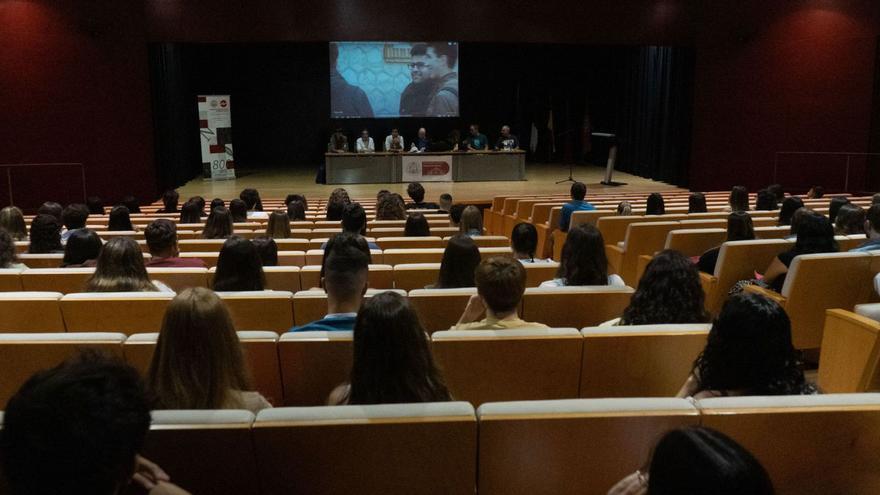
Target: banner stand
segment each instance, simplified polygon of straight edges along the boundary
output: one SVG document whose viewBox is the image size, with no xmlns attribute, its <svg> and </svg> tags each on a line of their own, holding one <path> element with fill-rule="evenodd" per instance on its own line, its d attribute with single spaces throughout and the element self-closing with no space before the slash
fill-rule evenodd
<svg viewBox="0 0 880 495">
<path fill-rule="evenodd" d="M 235 179 L 235 174 L 232 139 L 231 114 L 231 101 L 229 95 L 201 95 L 197 97 L 198 105 L 201 140 L 201 153 L 204 180 L 222 180 Z"/>
</svg>

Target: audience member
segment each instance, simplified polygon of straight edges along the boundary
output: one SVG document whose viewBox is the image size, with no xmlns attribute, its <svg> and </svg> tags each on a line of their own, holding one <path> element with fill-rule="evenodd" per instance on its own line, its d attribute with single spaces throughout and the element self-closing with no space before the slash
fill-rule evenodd
<svg viewBox="0 0 880 495">
<path fill-rule="evenodd" d="M 245 203 L 247 210 L 247 218 L 262 219 L 266 219 L 268 216 L 263 210 L 262 202 L 259 194 L 257 190 L 252 188 L 243 189 L 238 197 Z"/>
<path fill-rule="evenodd" d="M 746 212 L 732 212 L 728 215 L 727 222 L 727 237 L 726 241 L 732 241 L 751 240 L 755 239 L 753 221 L 750 215 Z M 710 274 L 714 274 L 721 247 L 722 246 L 718 246 L 703 253 L 700 257 L 698 263 L 698 267 L 700 271 Z"/>
<path fill-rule="evenodd" d="M 98 257 L 94 274 L 86 281 L 85 292 L 151 292 L 155 291 L 170 292 L 175 292 L 160 281 L 151 281 L 146 270 L 142 253 L 137 243 L 128 237 L 115 237 L 106 242 L 102 248 Z"/>
<path fill-rule="evenodd" d="M 198 287 L 186 289 L 176 296 L 167 307 L 146 379 L 152 402 L 152 409 L 177 409 L 186 410 L 215 409 L 246 409 L 255 413 L 271 406 L 261 394 L 253 390 L 239 340 L 229 312 L 220 297 L 209 289 Z"/>
<path fill-rule="evenodd" d="M 653 448 L 648 473 L 637 471 L 620 481 L 609 491 L 607 495 L 636 495 L 640 494 L 683 495 L 711 494 L 716 495 L 774 495 L 773 485 L 765 469 L 754 456 L 725 434 L 702 426 L 689 426 L 668 431 Z"/>
<path fill-rule="evenodd" d="M 475 287 L 474 272 L 481 259 L 479 249 L 471 238 L 459 233 L 448 240 L 442 259 L 437 282 L 425 288 L 431 289 Z"/>
<path fill-rule="evenodd" d="M 91 196 L 86 199 L 86 206 L 88 207 L 90 215 L 105 215 L 105 210 L 101 198 L 95 196 Z"/>
<path fill-rule="evenodd" d="M 730 212 L 741 211 L 749 211 L 749 193 L 745 186 L 733 186 L 729 195 L 728 206 L 726 210 Z"/>
<path fill-rule="evenodd" d="M 776 197 L 772 192 L 766 189 L 758 191 L 756 197 L 755 210 L 760 211 L 772 211 L 777 209 L 778 205 Z"/>
<path fill-rule="evenodd" d="M 482 216 L 480 211 L 476 206 L 470 205 L 463 210 L 459 226 L 460 233 L 469 237 L 481 236 L 483 232 Z"/>
<path fill-rule="evenodd" d="M 688 198 L 688 214 L 699 213 L 704 213 L 708 212 L 706 198 L 704 193 L 700 192 L 692 192 Z"/>
<path fill-rule="evenodd" d="M 523 263 L 541 263 L 550 262 L 553 260 L 539 259 L 535 259 L 536 250 L 537 250 L 538 237 L 536 228 L 530 223 L 521 222 L 514 226 L 511 235 L 511 248 L 516 259 Z"/>
<path fill-rule="evenodd" d="M 371 153 L 375 152 L 375 144 L 373 138 L 369 136 L 369 132 L 366 128 L 361 131 L 361 138 L 356 141 L 356 153 Z"/>
<path fill-rule="evenodd" d="M 48 214 L 37 214 L 32 221 L 30 231 L 28 254 L 41 254 L 60 253 L 64 251 L 61 242 L 61 225 L 59 221 L 55 216 Z"/>
<path fill-rule="evenodd" d="M 626 201 L 622 201 L 618 204 L 616 212 L 618 216 L 628 216 L 632 215 L 633 208 L 630 202 Z"/>
<path fill-rule="evenodd" d="M 56 218 L 59 222 L 63 222 L 62 216 L 63 208 L 59 203 L 55 202 L 50 202 L 46 201 L 37 209 L 37 214 L 47 214 L 52 216 Z"/>
<path fill-rule="evenodd" d="M 868 252 L 878 250 L 880 250 L 880 204 L 873 204 L 867 211 L 866 215 L 865 228 L 867 240 L 859 246 L 851 250 L 855 252 Z"/>
<path fill-rule="evenodd" d="M 251 240 L 257 251 L 262 265 L 263 267 L 272 266 L 278 266 L 278 247 L 276 242 L 272 238 L 264 236 L 259 236 Z"/>
<path fill-rule="evenodd" d="M 120 204 L 111 209 L 109 216 L 107 231 L 126 231 L 130 232 L 136 230 L 131 221 L 129 208 Z"/>
<path fill-rule="evenodd" d="M 805 207 L 801 207 L 794 212 L 791 219 L 790 231 L 789 235 L 784 238 L 787 240 L 795 240 L 797 237 L 797 233 L 799 225 L 801 224 L 804 218 L 810 215 L 815 213 L 814 211 L 809 209 Z"/>
<path fill-rule="evenodd" d="M 376 220 L 405 220 L 407 215 L 404 203 L 402 198 L 400 195 L 392 193 L 388 193 L 378 201 L 376 209 Z"/>
<path fill-rule="evenodd" d="M 648 264 L 628 307 L 624 311 L 623 315 L 620 319 L 620 325 L 635 325 L 705 323 L 710 319 L 704 308 L 705 297 L 697 268 L 689 259 L 676 250 L 664 250 L 655 255 Z"/>
<path fill-rule="evenodd" d="M 325 220 L 330 221 L 338 221 L 342 219 L 345 209 L 348 203 L 340 201 L 333 201 L 328 203 L 326 207 L 326 215 Z"/>
<path fill-rule="evenodd" d="M 412 202 L 405 205 L 405 209 L 423 209 L 434 210 L 438 209 L 438 205 L 436 203 L 424 202 L 425 190 L 421 184 L 417 182 L 411 182 L 407 188 L 407 193 Z"/>
<path fill-rule="evenodd" d="M 163 208 L 157 211 L 157 213 L 178 213 L 179 194 L 176 190 L 170 189 L 163 194 L 162 202 L 163 200 Z"/>
<path fill-rule="evenodd" d="M 97 260 L 103 245 L 102 240 L 98 234 L 93 230 L 89 229 L 77 229 L 68 237 L 64 252 L 64 256 L 60 267 L 65 268 L 88 267 L 96 266 Z"/>
<path fill-rule="evenodd" d="M 27 268 L 25 264 L 20 263 L 17 257 L 16 252 L 15 242 L 6 230 L 0 229 L 0 269 L 23 269 Z"/>
<path fill-rule="evenodd" d="M 232 216 L 229 210 L 225 208 L 218 208 L 211 211 L 206 221 L 205 226 L 202 232 L 201 237 L 205 239 L 225 239 L 230 237 L 233 233 L 234 228 Z"/>
<path fill-rule="evenodd" d="M 662 194 L 654 192 L 649 195 L 646 201 L 646 211 L 645 215 L 665 215 L 665 202 Z"/>
<path fill-rule="evenodd" d="M 836 221 L 836 218 L 839 211 L 842 206 L 850 203 L 849 199 L 843 196 L 839 196 L 831 199 L 829 205 L 829 209 L 828 218 L 833 225 Z"/>
<path fill-rule="evenodd" d="M 289 194 L 285 199 L 285 204 L 288 205 L 294 201 L 298 201 L 302 203 L 304 210 L 308 209 L 308 204 L 307 200 L 305 196 L 300 194 Z"/>
<path fill-rule="evenodd" d="M 212 211 L 217 208 L 223 208 L 227 207 L 223 199 L 219 198 L 214 198 L 210 203 L 209 207 L 210 211 Z"/>
<path fill-rule="evenodd" d="M 866 213 L 864 209 L 860 206 L 849 203 L 841 206 L 837 214 L 835 224 L 835 232 L 839 235 L 856 235 L 865 234 L 865 225 Z"/>
<path fill-rule="evenodd" d="M 267 237 L 279 239 L 286 239 L 292 237 L 290 224 L 290 220 L 287 213 L 281 210 L 276 210 L 269 215 L 266 232 Z"/>
<path fill-rule="evenodd" d="M 781 184 L 772 184 L 765 189 L 770 192 L 774 197 L 778 206 L 780 204 L 785 200 L 785 193 L 783 188 Z"/>
<path fill-rule="evenodd" d="M 344 209 L 342 219 L 342 232 L 356 235 L 362 237 L 366 234 L 366 228 L 367 222 L 366 213 L 362 206 L 358 203 L 349 203 Z M 380 249 L 378 245 L 371 241 L 367 242 L 369 250 L 376 250 Z M 326 242 L 321 248 L 326 248 Z"/>
<path fill-rule="evenodd" d="M 460 204 L 455 204 L 451 206 L 449 211 L 450 227 L 459 227 L 460 225 L 462 215 L 466 205 Z"/>
<path fill-rule="evenodd" d="M 799 353 L 792 345 L 790 320 L 784 310 L 775 302 L 762 296 L 744 292 L 730 297 L 724 305 L 720 314 L 710 330 L 706 347 L 694 363 L 693 371 L 677 396 L 682 397 L 693 397 L 697 399 L 721 396 L 742 396 L 791 395 L 816 393 L 816 388 L 806 382 Z"/>
<path fill-rule="evenodd" d="M 799 197 L 790 196 L 783 201 L 780 210 L 777 225 L 782 226 L 791 225 L 794 213 L 799 209 L 804 207 L 803 199 L 802 201 Z"/>
<path fill-rule="evenodd" d="M 122 200 L 121 204 L 128 208 L 130 213 L 142 213 L 139 207 L 139 203 L 133 195 L 126 195 Z"/>
<path fill-rule="evenodd" d="M 205 268 L 204 261 L 198 258 L 183 258 L 179 256 L 178 242 L 176 225 L 170 219 L 156 219 L 144 229 L 144 235 L 151 258 L 144 263 L 146 267 L 160 267 L 183 268 L 187 267 L 200 268 Z"/>
<path fill-rule="evenodd" d="M 439 200 L 438 209 L 437 213 L 449 213 L 451 207 L 453 203 L 453 197 L 448 193 L 444 193 L 440 195 Z"/>
<path fill-rule="evenodd" d="M 544 324 L 525 321 L 519 318 L 518 309 L 526 286 L 526 273 L 522 263 L 508 256 L 498 256 L 482 261 L 475 270 L 475 280 L 478 293 L 470 297 L 468 304 L 453 330 L 494 330 L 530 327 L 548 328 Z"/>
<path fill-rule="evenodd" d="M 74 231 L 85 228 L 88 217 L 89 216 L 88 209 L 84 204 L 69 204 L 62 212 L 62 218 L 66 231 L 61 234 L 62 243 L 66 242 L 69 237 Z"/>
<path fill-rule="evenodd" d="M 405 224 L 404 235 L 407 237 L 431 236 L 430 227 L 427 219 L 424 214 L 417 212 L 411 214 L 408 216 Z"/>
<path fill-rule="evenodd" d="M 824 197 L 824 187 L 816 185 L 814 186 L 808 191 L 807 196 L 808 199 L 820 199 Z"/>
<path fill-rule="evenodd" d="M 302 201 L 294 200 L 287 204 L 287 214 L 290 221 L 306 221 L 305 207 Z"/>
<path fill-rule="evenodd" d="M 180 212 L 179 223 L 184 224 L 197 224 L 202 223 L 201 216 L 201 211 L 197 202 L 193 201 L 187 201 L 182 207 Z"/>
<path fill-rule="evenodd" d="M 570 193 L 571 201 L 562 205 L 559 228 L 564 232 L 568 231 L 570 222 L 571 214 L 575 211 L 587 211 L 596 210 L 595 206 L 585 200 L 587 189 L 585 184 L 580 182 L 574 182 L 570 189 Z"/>
<path fill-rule="evenodd" d="M 780 254 L 775 258 L 764 272 L 763 281 L 775 291 L 781 292 L 789 267 L 796 256 L 806 254 L 838 252 L 838 245 L 834 238 L 834 232 L 828 218 L 815 212 L 810 212 L 797 222 L 797 239 L 794 248 Z"/>
<path fill-rule="evenodd" d="M 207 216 L 205 212 L 206 200 L 201 196 L 193 196 L 187 201 L 194 201 L 198 206 L 199 214 L 201 218 Z"/>
<path fill-rule="evenodd" d="M 570 229 L 562 250 L 560 265 L 555 279 L 543 282 L 540 287 L 584 286 L 625 286 L 624 281 L 617 274 L 609 274 L 604 240 L 600 231 L 593 224 L 581 224 Z"/>
<path fill-rule="evenodd" d="M 263 291 L 265 286 L 265 277 L 262 267 L 262 263 L 256 248 L 250 240 L 233 235 L 224 242 L 219 254 L 212 288 L 216 291 Z"/>
<path fill-rule="evenodd" d="M 355 405 L 439 402 L 452 400 L 444 379 L 433 358 L 429 339 L 420 322 L 418 315 L 405 297 L 393 292 L 383 292 L 367 300 L 357 315 L 353 333 L 353 358 L 349 382 L 334 389 L 328 400 L 329 405 L 351 404 Z"/>
<path fill-rule="evenodd" d="M 348 204 L 352 202 L 350 198 L 349 194 L 347 190 L 343 188 L 335 188 L 331 193 L 328 199 L 328 203 L 332 203 L 338 201 Z"/>
<path fill-rule="evenodd" d="M 244 223 L 248 221 L 248 213 L 247 206 L 243 200 L 239 199 L 234 199 L 229 202 L 229 208 L 233 223 Z"/>
<path fill-rule="evenodd" d="M 469 135 L 464 141 L 464 151 L 483 151 L 488 150 L 488 139 L 484 134 L 480 133 L 479 126 L 478 124 L 471 124 L 469 127 Z"/>
<path fill-rule="evenodd" d="M 129 485 L 135 485 L 153 495 L 186 495 L 185 491 L 169 483 L 169 476 L 158 466 L 139 455 L 150 426 L 150 411 L 143 383 L 137 371 L 119 360 L 91 351 L 86 351 L 49 370 L 40 371 L 27 380 L 6 404 L 0 447 L 4 475 L 10 495 L 46 495 L 61 494 L 119 495 L 127 492 Z"/>
<path fill-rule="evenodd" d="M 22 211 L 18 208 L 14 206 L 8 206 L 0 210 L 0 229 L 7 231 L 15 241 L 26 241 L 28 238 L 27 228 Z"/>
</svg>

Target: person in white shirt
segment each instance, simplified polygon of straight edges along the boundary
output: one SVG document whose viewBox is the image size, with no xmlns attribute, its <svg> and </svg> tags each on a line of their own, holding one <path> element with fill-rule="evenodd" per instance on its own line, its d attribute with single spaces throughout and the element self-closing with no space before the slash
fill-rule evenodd
<svg viewBox="0 0 880 495">
<path fill-rule="evenodd" d="M 397 128 L 393 128 L 390 135 L 385 138 L 385 145 L 384 150 L 390 152 L 399 152 L 404 151 L 404 138 L 399 134 L 399 130 Z"/>
<path fill-rule="evenodd" d="M 356 149 L 357 153 L 370 153 L 375 152 L 375 147 L 373 139 L 369 135 L 368 129 L 364 129 L 361 134 L 361 138 L 356 141 Z"/>
</svg>

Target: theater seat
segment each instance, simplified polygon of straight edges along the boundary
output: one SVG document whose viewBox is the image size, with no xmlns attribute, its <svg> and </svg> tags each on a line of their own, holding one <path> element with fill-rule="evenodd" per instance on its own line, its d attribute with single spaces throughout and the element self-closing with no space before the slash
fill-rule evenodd
<svg viewBox="0 0 880 495">
<path fill-rule="evenodd" d="M 646 325 L 584 328 L 581 332 L 584 337 L 584 351 L 581 374 L 580 397 L 589 398 L 616 397 L 674 397 L 690 374 L 693 363 L 705 346 L 711 324 L 666 324 L 662 325 Z"/>
<path fill-rule="evenodd" d="M 794 244 L 790 241 L 782 239 L 758 240 L 734 241 L 726 242 L 722 245 L 716 265 L 714 274 L 700 273 L 701 281 L 706 297 L 706 309 L 714 315 L 718 314 L 727 298 L 728 292 L 737 282 L 754 278 L 756 271 L 763 272 L 777 255 L 792 248 Z"/>
<path fill-rule="evenodd" d="M 152 425 L 146 437 L 142 453 L 147 458 L 156 463 L 171 475 L 173 482 L 194 494 L 213 494 L 228 495 L 256 493 L 259 485 L 252 434 L 253 414 L 245 410 L 158 410 L 152 412 Z"/>
<path fill-rule="evenodd" d="M 544 282 L 556 278 L 556 273 L 559 267 L 559 262 L 539 262 L 537 263 L 524 263 L 523 266 L 526 272 L 526 287 L 537 287 Z"/>
<path fill-rule="evenodd" d="M 551 494 L 568 495 L 605 495 L 614 484 L 625 476 L 644 467 L 657 440 L 670 429 L 699 424 L 698 410 L 686 399 L 658 398 L 634 399 L 589 399 L 488 403 L 478 409 L 480 435 L 479 458 L 479 494 L 485 495 Z"/>
<path fill-rule="evenodd" d="M 440 267 L 440 263 L 416 263 L 412 264 L 398 264 L 393 267 L 394 286 L 398 289 L 410 291 L 410 290 L 421 289 L 436 282 L 439 274 Z"/>
<path fill-rule="evenodd" d="M 301 290 L 300 275 L 300 268 L 295 266 L 267 266 L 263 268 L 266 279 L 266 289 L 280 291 L 296 292 Z"/>
<path fill-rule="evenodd" d="M 432 334 L 432 349 L 438 365 L 442 369 L 451 393 L 458 400 L 468 401 L 475 405 L 495 401 L 557 399 L 578 397 L 583 339 L 576 329 L 526 329 L 439 331 Z"/>
<path fill-rule="evenodd" d="M 5 408 L 7 402 L 23 383 L 36 372 L 54 367 L 83 349 L 96 349 L 122 358 L 122 345 L 126 335 L 118 333 L 0 333 L 0 409 Z"/>
<path fill-rule="evenodd" d="M 63 253 L 41 254 L 25 254 L 18 254 L 19 261 L 24 264 L 29 268 L 58 268 L 63 260 Z"/>
<path fill-rule="evenodd" d="M 391 265 L 377 264 L 370 264 L 368 274 L 368 287 L 375 289 L 393 289 L 393 268 Z M 301 289 L 306 290 L 320 288 L 320 265 L 310 265 L 303 267 L 300 273 L 301 283 Z"/>
<path fill-rule="evenodd" d="M 348 381 L 352 360 L 352 331 L 336 331 L 334 332 L 291 332 L 281 335 L 277 345 L 282 381 L 284 389 L 284 406 L 310 406 L 325 405 L 331 391 L 337 386 Z"/>
<path fill-rule="evenodd" d="M 384 250 L 391 249 L 431 248 L 444 248 L 444 241 L 441 237 L 435 236 L 424 236 L 422 237 L 383 237 L 376 239 L 376 244 Z"/>
<path fill-rule="evenodd" d="M 606 243 L 605 249 L 607 254 L 610 271 L 619 274 L 627 284 L 634 286 L 639 282 L 636 276 L 637 261 L 640 255 L 652 255 L 664 247 L 669 232 L 680 227 L 680 222 L 667 222 L 635 222 L 628 225 L 624 242 L 622 247 Z"/>
<path fill-rule="evenodd" d="M 65 295 L 60 302 L 65 325 L 68 332 L 87 332 L 91 331 L 110 332 L 121 332 L 127 335 L 137 333 L 156 332 L 160 330 L 165 309 L 175 294 L 160 292 L 108 292 L 106 293 L 75 293 Z"/>
<path fill-rule="evenodd" d="M 287 291 L 221 291 L 216 293 L 221 298 L 231 314 L 235 328 L 243 330 L 267 330 L 277 332 L 283 332 L 289 329 L 293 324 L 293 308 L 291 299 L 294 293 Z"/>
<path fill-rule="evenodd" d="M 634 291 L 629 287 L 593 286 L 582 287 L 534 288 L 527 288 L 523 297 L 522 310 L 522 320 L 543 323 L 551 327 L 564 328 L 568 327 L 581 328 L 587 326 L 594 326 L 605 321 L 621 316 L 627 306 Z"/>
<path fill-rule="evenodd" d="M 65 332 L 65 326 L 60 307 L 60 300 L 63 294 L 56 292 L 0 292 L 0 332 L 12 333 L 17 332 L 29 333 L 34 332 Z"/>
<path fill-rule="evenodd" d="M 404 493 L 415 495 L 443 493 L 473 494 L 476 488 L 476 462 L 477 428 L 472 405 L 462 402 L 269 409 L 258 413 L 253 432 L 263 494 L 306 493 L 316 495 L 354 493 L 365 495 Z M 340 462 L 345 464 L 344 473 L 340 471 Z"/>
<path fill-rule="evenodd" d="M 457 323 L 471 296 L 477 293 L 476 288 L 456 288 L 454 289 L 420 289 L 409 291 L 408 300 L 419 315 L 422 324 L 426 332 L 431 333 L 441 330 L 447 330 Z"/>
<path fill-rule="evenodd" d="M 179 268 L 167 267 L 148 267 L 147 271 L 151 280 L 158 280 L 177 292 L 180 292 L 188 288 L 199 287 L 208 287 L 207 268 L 195 268 L 183 267 Z"/>
<path fill-rule="evenodd" d="M 295 325 L 300 326 L 318 320 L 323 319 L 327 312 L 327 295 L 322 288 L 314 290 L 303 290 L 293 295 L 293 306 Z M 376 294 L 388 291 L 393 291 L 404 296 L 407 294 L 403 291 L 390 289 L 368 289 L 365 295 L 366 299 Z M 284 330 L 288 329 L 293 325 L 289 325 Z"/>
<path fill-rule="evenodd" d="M 880 322 L 851 312 L 839 309 L 827 310 L 823 335 L 818 375 L 818 385 L 824 393 L 854 393 L 880 390 L 880 367 Z"/>
<path fill-rule="evenodd" d="M 23 289 L 22 285 L 21 274 L 25 269 L 20 268 L 6 268 L 4 269 L 0 269 L 0 292 L 9 292 L 22 291 Z"/>
<path fill-rule="evenodd" d="M 440 263 L 444 252 L 444 248 L 427 248 L 425 249 L 388 249 L 383 252 L 385 261 L 389 265 L 395 266 L 399 264 L 428 263 Z"/>
</svg>

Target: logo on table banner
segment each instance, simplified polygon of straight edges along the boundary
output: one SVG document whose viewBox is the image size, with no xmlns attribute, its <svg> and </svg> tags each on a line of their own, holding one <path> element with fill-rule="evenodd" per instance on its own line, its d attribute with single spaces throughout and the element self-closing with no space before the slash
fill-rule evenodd
<svg viewBox="0 0 880 495">
<path fill-rule="evenodd" d="M 434 176 L 440 176 L 447 175 L 450 170 L 449 164 L 445 161 L 424 161 L 422 162 L 411 162 L 407 164 L 407 172 L 411 175 Z"/>
</svg>

